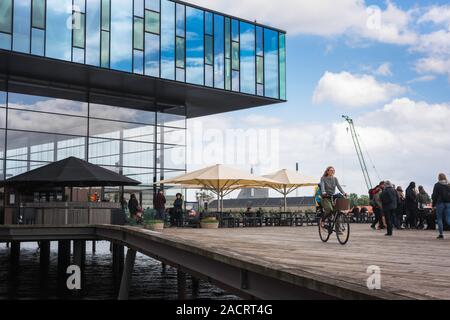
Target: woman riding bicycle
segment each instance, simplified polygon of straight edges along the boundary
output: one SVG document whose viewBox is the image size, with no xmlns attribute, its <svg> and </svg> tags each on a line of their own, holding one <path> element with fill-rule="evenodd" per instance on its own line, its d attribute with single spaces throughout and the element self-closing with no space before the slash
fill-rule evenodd
<svg viewBox="0 0 450 320">
<path fill-rule="evenodd" d="M 335 176 L 335 171 L 334 167 L 330 166 L 326 170 L 323 175 L 320 182 L 321 192 L 321 205 L 324 211 L 324 215 L 321 219 L 321 225 L 323 226 L 325 219 L 334 211 L 334 207 L 333 203 L 335 198 L 337 197 L 336 192 L 336 186 L 340 192 L 347 198 L 347 195 L 342 188 L 338 180 Z"/>
</svg>

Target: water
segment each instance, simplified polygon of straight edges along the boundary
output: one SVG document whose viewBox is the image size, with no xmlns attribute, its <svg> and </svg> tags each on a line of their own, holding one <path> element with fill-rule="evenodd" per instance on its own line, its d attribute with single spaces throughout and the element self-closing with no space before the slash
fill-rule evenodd
<svg viewBox="0 0 450 320">
<path fill-rule="evenodd" d="M 92 255 L 92 247 L 91 242 L 87 242 L 86 249 L 85 283 L 82 292 L 59 293 L 57 283 L 57 242 L 52 242 L 51 247 L 49 273 L 41 277 L 39 263 L 39 253 L 37 243 L 21 243 L 20 266 L 15 278 L 9 269 L 9 248 L 4 244 L 0 244 L 0 299 L 116 299 L 118 294 L 120 280 L 114 278 L 112 270 L 112 255 L 109 249 L 111 244 L 106 241 L 97 241 L 96 253 Z M 167 265 L 165 274 L 162 274 L 161 263 L 147 256 L 137 253 L 130 291 L 130 299 L 143 299 L 154 300 L 158 299 L 173 300 L 178 299 L 177 288 L 177 270 Z M 200 281 L 198 298 L 207 299 L 235 300 L 239 298 L 203 281 Z M 187 296 L 191 299 L 191 278 L 187 275 Z"/>
</svg>

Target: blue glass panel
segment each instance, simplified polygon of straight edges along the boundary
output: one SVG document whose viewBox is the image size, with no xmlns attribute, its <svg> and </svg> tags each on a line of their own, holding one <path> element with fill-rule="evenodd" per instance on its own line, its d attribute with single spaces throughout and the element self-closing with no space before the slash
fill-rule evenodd
<svg viewBox="0 0 450 320">
<path fill-rule="evenodd" d="M 209 35 L 213 35 L 213 14 L 209 12 L 205 12 L 205 33 Z"/>
<path fill-rule="evenodd" d="M 40 29 L 33 28 L 32 31 L 32 42 L 31 53 L 35 55 L 37 55 L 44 56 L 45 38 L 45 31 Z"/>
<path fill-rule="evenodd" d="M 47 0 L 47 11 L 46 34 L 46 56 L 52 58 L 69 61 L 71 60 L 72 42 L 71 18 L 72 12 L 71 10 L 72 6 L 72 0 Z"/>
<path fill-rule="evenodd" d="M 13 32 L 13 50 L 18 52 L 29 53 L 30 51 L 30 42 L 31 10 L 31 0 L 16 0 L 14 3 L 14 15 L 13 19 L 14 23 Z"/>
<path fill-rule="evenodd" d="M 232 70 L 232 91 L 239 91 L 240 89 L 240 78 L 239 71 Z"/>
<path fill-rule="evenodd" d="M 144 0 L 134 0 L 134 15 L 140 17 L 144 18 Z"/>
<path fill-rule="evenodd" d="M 232 22 L 232 40 L 235 41 L 239 41 L 239 21 L 233 19 Z"/>
<path fill-rule="evenodd" d="M 279 41 L 278 36 L 278 32 L 268 29 L 264 29 L 264 65 L 265 87 L 265 96 L 273 98 L 279 98 L 279 73 L 278 69 L 279 64 L 278 53 L 278 45 Z"/>
<path fill-rule="evenodd" d="M 186 82 L 196 84 L 203 85 L 204 81 L 204 18 L 203 11 L 195 8 L 187 7 L 186 10 L 186 72 Z"/>
<path fill-rule="evenodd" d="M 166 79 L 175 80 L 175 6 L 174 2 L 166 0 L 161 0 L 161 77 Z"/>
<path fill-rule="evenodd" d="M 219 15 L 214 15 L 214 86 L 217 88 L 224 89 L 224 82 L 225 70 L 224 61 L 225 56 L 224 47 L 225 43 L 224 32 L 224 17 Z"/>
<path fill-rule="evenodd" d="M 12 31 L 12 0 L 4 0 L 0 1 L 0 32 L 11 33 Z"/>
<path fill-rule="evenodd" d="M 205 86 L 212 87 L 213 87 L 213 66 L 211 65 L 205 65 Z"/>
<path fill-rule="evenodd" d="M 279 64 L 280 84 L 280 99 L 286 100 L 286 43 L 285 34 L 280 34 L 279 41 L 279 60 L 280 66 Z"/>
<path fill-rule="evenodd" d="M 176 4 L 176 32 L 177 36 L 184 37 L 185 37 L 185 6 L 180 4 Z"/>
<path fill-rule="evenodd" d="M 87 0 L 86 26 L 86 63 L 90 65 L 96 66 L 100 66 L 100 12 L 101 0 Z"/>
<path fill-rule="evenodd" d="M 12 50 L 11 49 L 11 36 L 10 34 L 0 33 L 0 49 Z"/>
<path fill-rule="evenodd" d="M 256 86 L 256 81 L 255 72 L 256 68 L 255 61 L 255 26 L 249 23 L 241 22 L 240 25 L 240 65 L 241 75 L 240 73 L 241 81 L 241 92 L 251 94 L 255 94 Z"/>
<path fill-rule="evenodd" d="M 143 51 L 135 50 L 134 51 L 134 73 L 141 74 L 145 73 L 144 72 L 144 55 Z"/>
<path fill-rule="evenodd" d="M 145 35 L 145 74 L 151 76 L 156 77 L 160 77 L 160 62 L 159 64 L 160 58 L 160 45 L 159 43 L 160 39 L 159 35 L 152 34 L 147 32 Z"/>
<path fill-rule="evenodd" d="M 264 51 L 263 40 L 263 28 L 258 26 L 256 28 L 256 54 L 260 56 L 262 56 Z"/>
<path fill-rule="evenodd" d="M 84 64 L 85 58 L 84 60 L 85 50 L 80 48 L 75 48 L 74 46 L 73 50 L 73 54 L 72 61 L 76 63 L 80 63 Z"/>
<path fill-rule="evenodd" d="M 133 0 L 111 0 L 111 32 L 110 39 L 111 37 L 110 64 L 111 69 L 129 72 L 132 72 L 132 60 L 133 54 L 132 50 L 133 46 Z"/>
<path fill-rule="evenodd" d="M 85 0 L 73 0 L 73 7 L 74 11 L 76 11 L 80 12 L 85 13 Z M 90 0 L 88 0 L 89 3 Z"/>
<path fill-rule="evenodd" d="M 176 71 L 176 80 L 179 81 L 184 82 L 185 80 L 185 70 L 180 68 L 177 68 Z"/>
<path fill-rule="evenodd" d="M 33 0 L 32 5 L 32 26 L 37 28 L 44 29 L 45 29 L 45 0 Z"/>
<path fill-rule="evenodd" d="M 160 0 L 145 0 L 145 8 L 148 9 L 155 11 L 160 12 Z"/>
</svg>

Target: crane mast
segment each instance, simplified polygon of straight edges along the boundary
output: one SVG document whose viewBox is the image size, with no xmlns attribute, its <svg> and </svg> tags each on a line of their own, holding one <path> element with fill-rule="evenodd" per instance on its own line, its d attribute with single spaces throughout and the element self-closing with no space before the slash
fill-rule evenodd
<svg viewBox="0 0 450 320">
<path fill-rule="evenodd" d="M 352 138 L 358 158 L 364 178 L 366 185 L 369 191 L 372 187 L 372 184 L 367 167 L 366 163 L 360 144 L 353 120 L 348 116 L 343 115 L 342 117 L 348 122 L 351 133 Z"/>
</svg>

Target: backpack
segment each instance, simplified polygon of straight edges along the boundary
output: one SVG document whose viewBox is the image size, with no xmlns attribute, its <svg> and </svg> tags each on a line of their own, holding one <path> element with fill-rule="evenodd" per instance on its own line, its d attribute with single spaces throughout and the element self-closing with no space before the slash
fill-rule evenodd
<svg viewBox="0 0 450 320">
<path fill-rule="evenodd" d="M 319 205 L 320 205 L 321 201 L 321 190 L 320 183 L 316 188 L 314 197 L 316 202 L 316 206 Z"/>
<path fill-rule="evenodd" d="M 442 202 L 446 203 L 450 203 L 450 185 L 445 185 L 442 187 L 441 198 Z"/>
</svg>

